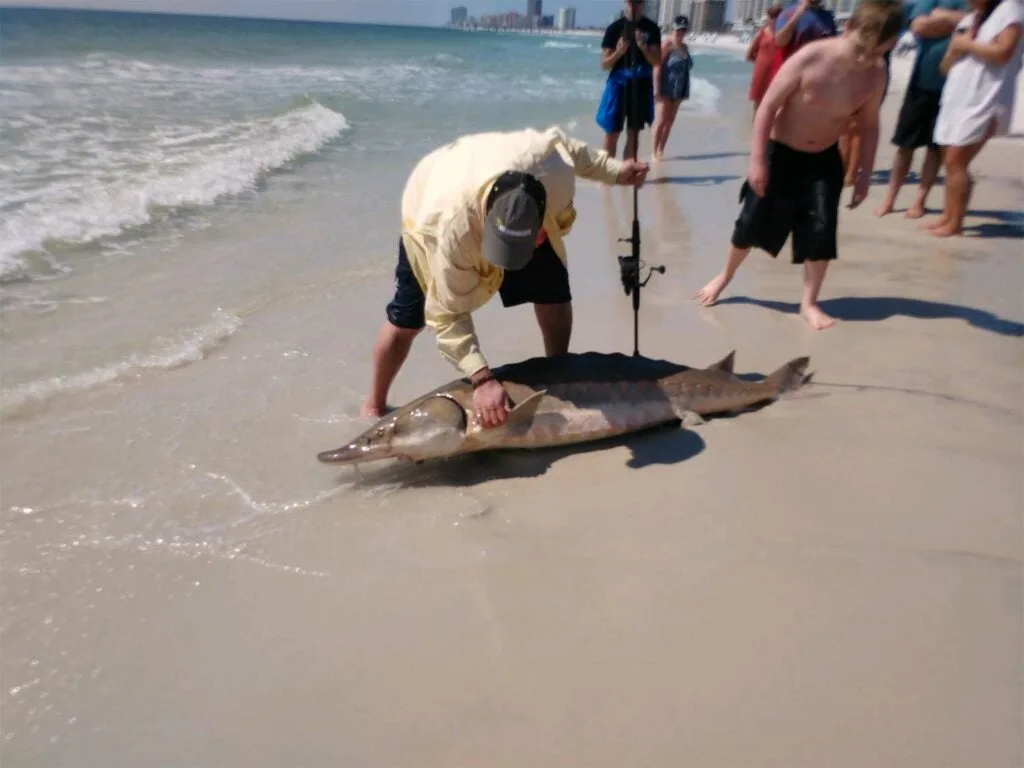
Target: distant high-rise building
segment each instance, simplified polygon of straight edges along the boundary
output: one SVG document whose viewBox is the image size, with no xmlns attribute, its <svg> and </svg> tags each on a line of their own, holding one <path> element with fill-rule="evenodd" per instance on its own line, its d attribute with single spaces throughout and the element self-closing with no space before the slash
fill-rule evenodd
<svg viewBox="0 0 1024 768">
<path fill-rule="evenodd" d="M 557 25 L 558 29 L 563 30 L 571 30 L 576 28 L 576 9 L 573 7 L 565 7 L 558 10 Z"/>
<path fill-rule="evenodd" d="M 683 0 L 661 0 L 661 6 L 659 15 L 657 21 L 662 30 L 671 29 L 675 17 L 682 14 Z"/>
<path fill-rule="evenodd" d="M 527 0 L 526 11 L 526 18 L 542 17 L 542 0 Z"/>
<path fill-rule="evenodd" d="M 694 32 L 721 32 L 725 25 L 726 0 L 693 0 L 691 7 L 690 19 L 690 29 Z"/>
<path fill-rule="evenodd" d="M 464 6 L 459 6 L 451 9 L 451 23 L 454 25 L 464 23 L 468 18 L 468 9 Z"/>
<path fill-rule="evenodd" d="M 656 23 L 658 22 L 661 6 L 666 0 L 645 0 L 644 7 L 645 5 L 644 15 Z"/>
</svg>

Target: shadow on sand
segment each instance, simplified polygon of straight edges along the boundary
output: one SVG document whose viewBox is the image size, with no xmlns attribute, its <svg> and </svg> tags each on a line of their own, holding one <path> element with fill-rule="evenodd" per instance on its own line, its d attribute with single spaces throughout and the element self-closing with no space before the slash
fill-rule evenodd
<svg viewBox="0 0 1024 768">
<path fill-rule="evenodd" d="M 967 214 L 968 220 L 975 218 L 989 219 L 994 221 L 964 226 L 964 235 L 984 238 L 1003 239 L 1024 239 L 1024 212 L 1016 211 L 992 210 L 970 210 Z"/>
<path fill-rule="evenodd" d="M 664 158 L 669 161 L 698 161 L 705 160 L 724 159 L 749 156 L 749 152 L 720 152 L 716 153 L 697 154 L 676 156 Z"/>
<path fill-rule="evenodd" d="M 378 467 L 363 467 L 358 471 L 356 487 L 398 484 L 406 488 L 445 487 L 471 487 L 495 480 L 541 477 L 558 461 L 571 455 L 580 455 L 628 445 L 632 454 L 625 464 L 631 469 L 642 469 L 649 466 L 679 464 L 703 452 L 706 445 L 701 436 L 676 424 L 669 424 L 628 435 L 574 446 L 540 449 L 496 450 L 463 455 L 419 464 L 393 462 L 383 463 Z M 345 470 L 344 478 L 352 478 L 352 470 Z"/>
<path fill-rule="evenodd" d="M 646 184 L 682 184 L 698 186 L 711 186 L 732 181 L 738 181 L 741 177 L 733 175 L 712 175 L 710 176 L 666 176 L 648 180 Z"/>
<path fill-rule="evenodd" d="M 871 177 L 871 185 L 888 185 L 891 178 L 891 169 L 879 169 L 874 171 Z M 903 185 L 904 189 L 901 194 L 906 195 L 907 193 L 906 187 L 912 187 L 918 185 L 921 179 L 919 174 L 911 169 L 908 173 Z M 933 188 L 944 187 L 944 178 L 940 171 L 933 185 Z"/>
<path fill-rule="evenodd" d="M 921 319 L 960 319 L 979 329 L 1005 336 L 1019 337 L 1024 336 L 1024 324 L 999 317 L 987 311 L 951 304 L 902 297 L 845 297 L 820 301 L 822 309 L 837 319 L 845 322 L 866 321 L 879 321 L 899 316 Z M 795 303 L 756 299 L 744 296 L 734 296 L 719 300 L 716 304 L 745 304 L 758 306 L 782 313 L 797 314 L 800 306 Z"/>
</svg>

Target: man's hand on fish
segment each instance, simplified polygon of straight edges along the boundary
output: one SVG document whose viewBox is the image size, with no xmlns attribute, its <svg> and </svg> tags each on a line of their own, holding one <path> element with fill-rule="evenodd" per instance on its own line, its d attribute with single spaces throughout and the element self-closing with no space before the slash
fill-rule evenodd
<svg viewBox="0 0 1024 768">
<path fill-rule="evenodd" d="M 473 383 L 473 403 L 477 418 L 484 428 L 494 428 L 504 423 L 511 409 L 511 405 L 506 391 L 501 383 L 492 377 L 486 369 L 477 376 L 472 377 Z"/>
</svg>

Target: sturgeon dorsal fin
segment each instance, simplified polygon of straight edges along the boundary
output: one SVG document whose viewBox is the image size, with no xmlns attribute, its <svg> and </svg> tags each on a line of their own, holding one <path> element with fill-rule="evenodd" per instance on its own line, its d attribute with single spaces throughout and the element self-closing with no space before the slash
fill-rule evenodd
<svg viewBox="0 0 1024 768">
<path fill-rule="evenodd" d="M 731 374 L 734 370 L 734 366 L 735 350 L 733 350 L 721 360 L 709 366 L 706 370 L 711 371 L 723 371 Z"/>
<path fill-rule="evenodd" d="M 515 406 L 508 415 L 504 423 L 498 427 L 487 429 L 480 427 L 474 430 L 471 436 L 473 440 L 481 443 L 492 444 L 500 441 L 511 435 L 521 434 L 528 430 L 532 424 L 538 408 L 547 390 L 541 390 L 535 392 Z"/>
</svg>

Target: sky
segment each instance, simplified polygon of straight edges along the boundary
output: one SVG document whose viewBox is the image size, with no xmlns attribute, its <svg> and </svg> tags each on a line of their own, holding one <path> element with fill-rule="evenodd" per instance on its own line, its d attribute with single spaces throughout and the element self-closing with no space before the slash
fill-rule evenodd
<svg viewBox="0 0 1024 768">
<path fill-rule="evenodd" d="M 49 7 L 209 14 L 334 21 L 395 23 L 418 25 L 439 25 L 449 20 L 452 6 L 465 5 L 472 17 L 490 13 L 516 11 L 525 13 L 527 0 L 0 0 L 2 4 L 16 6 Z M 560 7 L 571 6 L 577 8 L 577 24 L 581 26 L 603 26 L 622 9 L 622 0 L 543 0 L 543 14 L 555 15 Z"/>
</svg>

